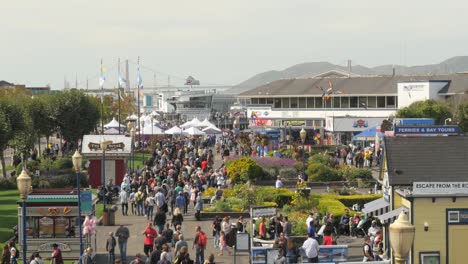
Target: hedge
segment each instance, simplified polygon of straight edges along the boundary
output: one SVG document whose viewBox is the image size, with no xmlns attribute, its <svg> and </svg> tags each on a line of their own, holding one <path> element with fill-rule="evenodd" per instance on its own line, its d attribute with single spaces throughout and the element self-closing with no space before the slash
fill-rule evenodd
<svg viewBox="0 0 468 264">
<path fill-rule="evenodd" d="M 261 179 L 263 176 L 263 171 L 261 167 L 251 158 L 247 157 L 243 157 L 230 162 L 229 162 L 227 166 L 227 172 L 228 176 L 231 180 L 232 183 L 242 183 L 246 182 L 250 180 Z"/>
<path fill-rule="evenodd" d="M 377 199 L 382 198 L 382 194 L 367 194 L 363 195 L 357 195 L 341 196 L 337 196 L 336 199 L 348 207 L 352 207 L 355 204 L 363 205 L 369 202 L 373 201 Z"/>
</svg>

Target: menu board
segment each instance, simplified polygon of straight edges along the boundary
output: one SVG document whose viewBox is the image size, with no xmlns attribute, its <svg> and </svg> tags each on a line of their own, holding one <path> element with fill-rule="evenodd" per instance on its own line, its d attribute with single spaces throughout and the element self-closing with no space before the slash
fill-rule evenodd
<svg viewBox="0 0 468 264">
<path fill-rule="evenodd" d="M 39 219 L 39 230 L 40 230 L 39 234 L 40 238 L 51 238 L 53 235 L 53 228 L 54 228 L 53 224 L 53 219 L 48 217 L 44 217 Z"/>
</svg>

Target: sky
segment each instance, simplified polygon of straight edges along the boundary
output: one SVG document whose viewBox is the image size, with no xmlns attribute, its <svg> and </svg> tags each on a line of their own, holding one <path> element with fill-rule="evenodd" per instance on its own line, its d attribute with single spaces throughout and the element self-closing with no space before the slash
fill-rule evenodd
<svg viewBox="0 0 468 264">
<path fill-rule="evenodd" d="M 117 83 L 117 62 L 128 59 L 130 63 L 130 84 L 134 85 L 136 78 L 136 62 L 140 56 L 141 72 L 145 86 L 166 85 L 170 74 L 172 85 L 181 85 L 187 76 L 192 75 L 203 85 L 235 85 L 261 72 L 272 70 L 281 70 L 302 62 L 325 61 L 342 65 L 350 58 L 354 65 L 374 66 L 386 64 L 416 65 L 437 63 L 454 56 L 467 55 L 468 35 L 464 29 L 468 28 L 468 1 L 414 0 L 377 1 L 373 0 L 321 0 L 169 0 L 137 0 L 133 1 L 113 0 L 22 0 L 18 1 L 2 1 L 0 25 L 0 80 L 31 86 L 51 85 L 52 89 L 62 89 L 66 78 L 74 88 L 76 78 L 80 87 L 86 86 L 86 79 L 90 88 L 98 88 L 99 65 L 101 60 L 107 71 L 105 87 L 115 87 Z"/>
</svg>

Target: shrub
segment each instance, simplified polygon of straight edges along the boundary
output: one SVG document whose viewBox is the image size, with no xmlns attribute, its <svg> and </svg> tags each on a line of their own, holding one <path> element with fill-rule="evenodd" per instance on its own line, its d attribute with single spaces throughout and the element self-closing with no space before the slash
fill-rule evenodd
<svg viewBox="0 0 468 264">
<path fill-rule="evenodd" d="M 250 180 L 261 179 L 263 176 L 263 171 L 261 167 L 252 159 L 248 157 L 242 157 L 244 158 L 237 159 L 229 163 L 227 167 L 227 173 L 232 183 L 244 183 Z"/>
<path fill-rule="evenodd" d="M 279 175 L 281 178 L 290 179 L 295 179 L 297 177 L 297 173 L 296 169 L 292 168 L 283 168 L 279 170 Z"/>
<path fill-rule="evenodd" d="M 70 175 L 65 175 L 54 177 L 49 180 L 50 188 L 76 188 L 76 177 L 75 173 Z M 80 183 L 81 187 L 88 187 L 89 185 L 86 175 L 82 174 L 80 176 Z"/>
<path fill-rule="evenodd" d="M 203 197 L 213 197 L 215 195 L 216 189 L 215 187 L 211 187 L 207 189 L 203 192 Z"/>
<path fill-rule="evenodd" d="M 27 161 L 27 168 L 31 174 L 33 174 L 37 171 L 35 170 L 39 170 L 40 164 L 39 162 L 34 160 L 29 160 L 31 161 Z M 23 168 L 23 164 L 21 161 L 16 167 L 16 175 L 19 175 L 21 172 Z"/>
<path fill-rule="evenodd" d="M 276 178 L 279 174 L 278 168 L 274 167 L 263 167 L 264 177 L 265 178 L 272 179 L 276 179 Z"/>
<path fill-rule="evenodd" d="M 323 198 L 319 200 L 318 209 L 324 216 L 327 212 L 333 214 L 335 221 L 343 215 L 345 210 L 347 208 L 344 204 L 337 200 L 329 197 L 323 197 Z"/>
<path fill-rule="evenodd" d="M 54 161 L 54 168 L 59 170 L 62 169 L 69 169 L 73 168 L 73 163 L 71 158 L 67 157 L 63 158 L 61 158 Z"/>
<path fill-rule="evenodd" d="M 352 207 L 355 203 L 362 205 L 382 197 L 382 194 L 367 194 L 365 195 L 359 195 L 341 196 L 337 196 L 336 199 L 348 207 Z"/>
<path fill-rule="evenodd" d="M 17 189 L 16 178 L 17 177 L 11 177 L 9 178 L 0 178 L 0 190 L 10 190 Z"/>
<path fill-rule="evenodd" d="M 341 180 L 340 176 L 336 173 L 336 171 L 321 163 L 311 163 L 307 168 L 306 172 L 309 177 L 309 181 L 337 181 Z"/>
<path fill-rule="evenodd" d="M 307 234 L 307 228 L 305 220 L 307 219 L 308 215 L 307 213 L 299 212 L 292 212 L 287 214 L 288 218 L 289 221 L 293 224 L 292 229 L 292 235 L 295 236 L 303 236 Z"/>
<path fill-rule="evenodd" d="M 315 154 L 308 159 L 307 163 L 320 163 L 329 167 L 333 168 L 337 166 L 338 164 L 335 159 L 331 158 L 331 156 L 323 154 Z"/>
<path fill-rule="evenodd" d="M 370 169 L 363 169 L 346 166 L 344 166 L 338 170 L 337 171 L 338 174 L 343 178 L 350 182 L 355 180 L 359 178 L 365 180 L 370 180 L 374 177 L 372 177 L 372 173 Z"/>
</svg>

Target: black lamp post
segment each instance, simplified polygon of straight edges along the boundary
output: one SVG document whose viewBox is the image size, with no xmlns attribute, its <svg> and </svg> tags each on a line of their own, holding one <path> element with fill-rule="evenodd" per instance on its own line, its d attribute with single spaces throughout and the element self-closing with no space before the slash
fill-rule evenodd
<svg viewBox="0 0 468 264">
<path fill-rule="evenodd" d="M 302 171 L 303 177 L 305 180 L 305 141 L 307 134 L 306 129 L 305 131 L 304 126 L 300 132 L 300 136 L 302 143 L 302 164 L 303 162 Z"/>
<path fill-rule="evenodd" d="M 20 196 L 22 200 L 22 254 L 23 262 L 26 263 L 27 259 L 27 247 L 26 234 L 27 230 L 26 219 L 26 202 L 29 192 L 30 192 L 31 182 L 32 181 L 28 173 L 27 173 L 25 165 L 24 165 L 21 173 L 17 178 L 17 186 Z M 23 164 L 25 164 L 25 160 L 23 158 Z"/>
<path fill-rule="evenodd" d="M 82 233 L 81 212 L 81 194 L 80 177 L 82 161 L 82 154 L 81 156 L 77 149 L 76 151 L 72 157 L 72 159 L 74 167 L 76 174 L 77 192 L 78 200 L 78 224 L 79 230 L 80 244 L 79 259 L 79 263 L 81 264 L 82 262 L 81 255 L 82 257 L 83 251 L 83 244 Z"/>
</svg>

